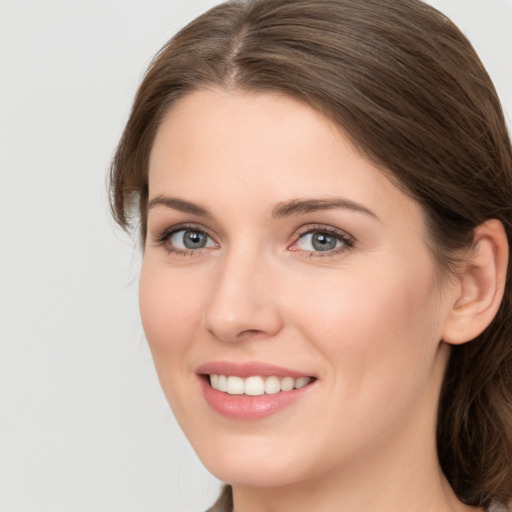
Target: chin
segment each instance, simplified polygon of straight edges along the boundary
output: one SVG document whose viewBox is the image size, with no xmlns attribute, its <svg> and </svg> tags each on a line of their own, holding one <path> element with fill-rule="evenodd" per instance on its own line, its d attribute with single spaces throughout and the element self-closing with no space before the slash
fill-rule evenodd
<svg viewBox="0 0 512 512">
<path fill-rule="evenodd" d="M 293 465 L 275 456 L 272 460 L 253 457 L 247 458 L 234 453 L 231 457 L 222 457 L 214 461 L 207 461 L 203 460 L 205 467 L 218 479 L 234 486 L 247 487 L 283 487 L 291 485 L 303 479 L 302 475 L 296 474 L 296 469 L 292 469 Z"/>
<path fill-rule="evenodd" d="M 308 464 L 308 459 L 313 460 L 304 449 L 308 442 L 301 440 L 297 443 L 290 442 L 290 437 L 286 440 L 278 436 L 260 434 L 226 435 L 222 441 L 217 437 L 211 436 L 207 444 L 203 435 L 197 445 L 192 438 L 192 445 L 203 464 L 215 477 L 222 481 L 235 486 L 250 487 L 283 487 L 295 484 L 304 480 L 321 471 L 314 463 Z"/>
</svg>

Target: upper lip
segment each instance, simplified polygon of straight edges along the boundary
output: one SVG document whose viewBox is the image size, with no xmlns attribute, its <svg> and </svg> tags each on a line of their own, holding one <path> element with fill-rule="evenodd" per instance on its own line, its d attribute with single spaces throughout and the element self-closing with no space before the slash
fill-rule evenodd
<svg viewBox="0 0 512 512">
<path fill-rule="evenodd" d="M 303 377 L 312 377 L 312 375 L 300 371 L 258 361 L 240 363 L 224 361 L 213 361 L 200 365 L 195 372 L 200 375 L 209 375 L 214 374 L 232 376 L 236 376 L 244 378 L 252 376 L 256 376 L 269 377 L 269 376 L 298 378 Z"/>
</svg>

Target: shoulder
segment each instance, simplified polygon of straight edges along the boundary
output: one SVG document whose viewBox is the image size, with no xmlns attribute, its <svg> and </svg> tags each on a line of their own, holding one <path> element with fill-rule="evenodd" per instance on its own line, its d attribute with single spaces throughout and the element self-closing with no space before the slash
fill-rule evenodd
<svg viewBox="0 0 512 512">
<path fill-rule="evenodd" d="M 487 512 L 512 512 L 512 503 L 510 506 L 506 507 L 507 506 L 497 505 L 492 505 L 489 507 Z"/>
<path fill-rule="evenodd" d="M 212 507 L 205 512 L 233 512 L 233 504 L 232 489 L 230 485 L 225 485 L 223 488 L 221 493 L 218 499 Z"/>
</svg>

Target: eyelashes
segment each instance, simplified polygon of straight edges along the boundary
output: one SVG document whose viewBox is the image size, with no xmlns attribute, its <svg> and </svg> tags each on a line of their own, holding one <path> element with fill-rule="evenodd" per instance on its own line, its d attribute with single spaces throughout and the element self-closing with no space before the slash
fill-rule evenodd
<svg viewBox="0 0 512 512">
<path fill-rule="evenodd" d="M 156 246 L 164 246 L 169 253 L 183 256 L 198 255 L 205 249 L 219 248 L 219 244 L 208 234 L 206 230 L 197 225 L 189 224 L 181 224 L 167 228 L 156 237 L 155 242 Z"/>
<path fill-rule="evenodd" d="M 352 249 L 355 243 L 354 238 L 343 231 L 331 226 L 321 225 L 309 225 L 299 229 L 296 240 L 287 248 L 291 251 L 301 251 L 307 253 L 311 257 L 318 257 L 333 256 Z"/>
<path fill-rule="evenodd" d="M 292 235 L 292 242 L 287 245 L 288 250 L 307 257 L 332 257 L 353 249 L 355 244 L 355 238 L 336 227 L 320 224 L 310 224 L 300 228 Z M 154 238 L 155 245 L 164 247 L 169 254 L 180 256 L 198 256 L 210 250 L 218 249 L 221 245 L 208 232 L 204 227 L 196 224 L 178 224 L 165 229 Z"/>
</svg>

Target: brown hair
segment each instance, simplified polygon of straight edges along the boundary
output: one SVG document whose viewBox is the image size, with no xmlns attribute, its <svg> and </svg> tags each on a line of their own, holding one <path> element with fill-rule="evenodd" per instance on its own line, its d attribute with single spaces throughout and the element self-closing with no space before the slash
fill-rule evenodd
<svg viewBox="0 0 512 512">
<path fill-rule="evenodd" d="M 428 220 L 429 244 L 441 270 L 452 271 L 455 251 L 471 244 L 474 228 L 492 217 L 503 222 L 510 246 L 512 239 L 512 150 L 502 111 L 495 89 L 473 48 L 454 24 L 436 10 L 417 0 L 252 0 L 227 2 L 203 14 L 178 33 L 156 56 L 141 85 L 111 168 L 111 192 L 113 216 L 125 228 L 139 215 L 141 238 L 145 240 L 148 191 L 148 158 L 159 123 L 175 101 L 192 90 L 214 86 L 283 93 L 303 101 L 335 121 L 351 139 L 360 152 L 378 166 L 423 207 Z M 509 504 L 512 499 L 512 275 L 509 260 L 505 297 L 492 324 L 477 339 L 452 349 L 440 400 L 437 435 L 439 459 L 444 472 L 460 499 L 471 505 Z M 134 201 L 138 201 L 138 212 L 134 213 Z"/>
</svg>

